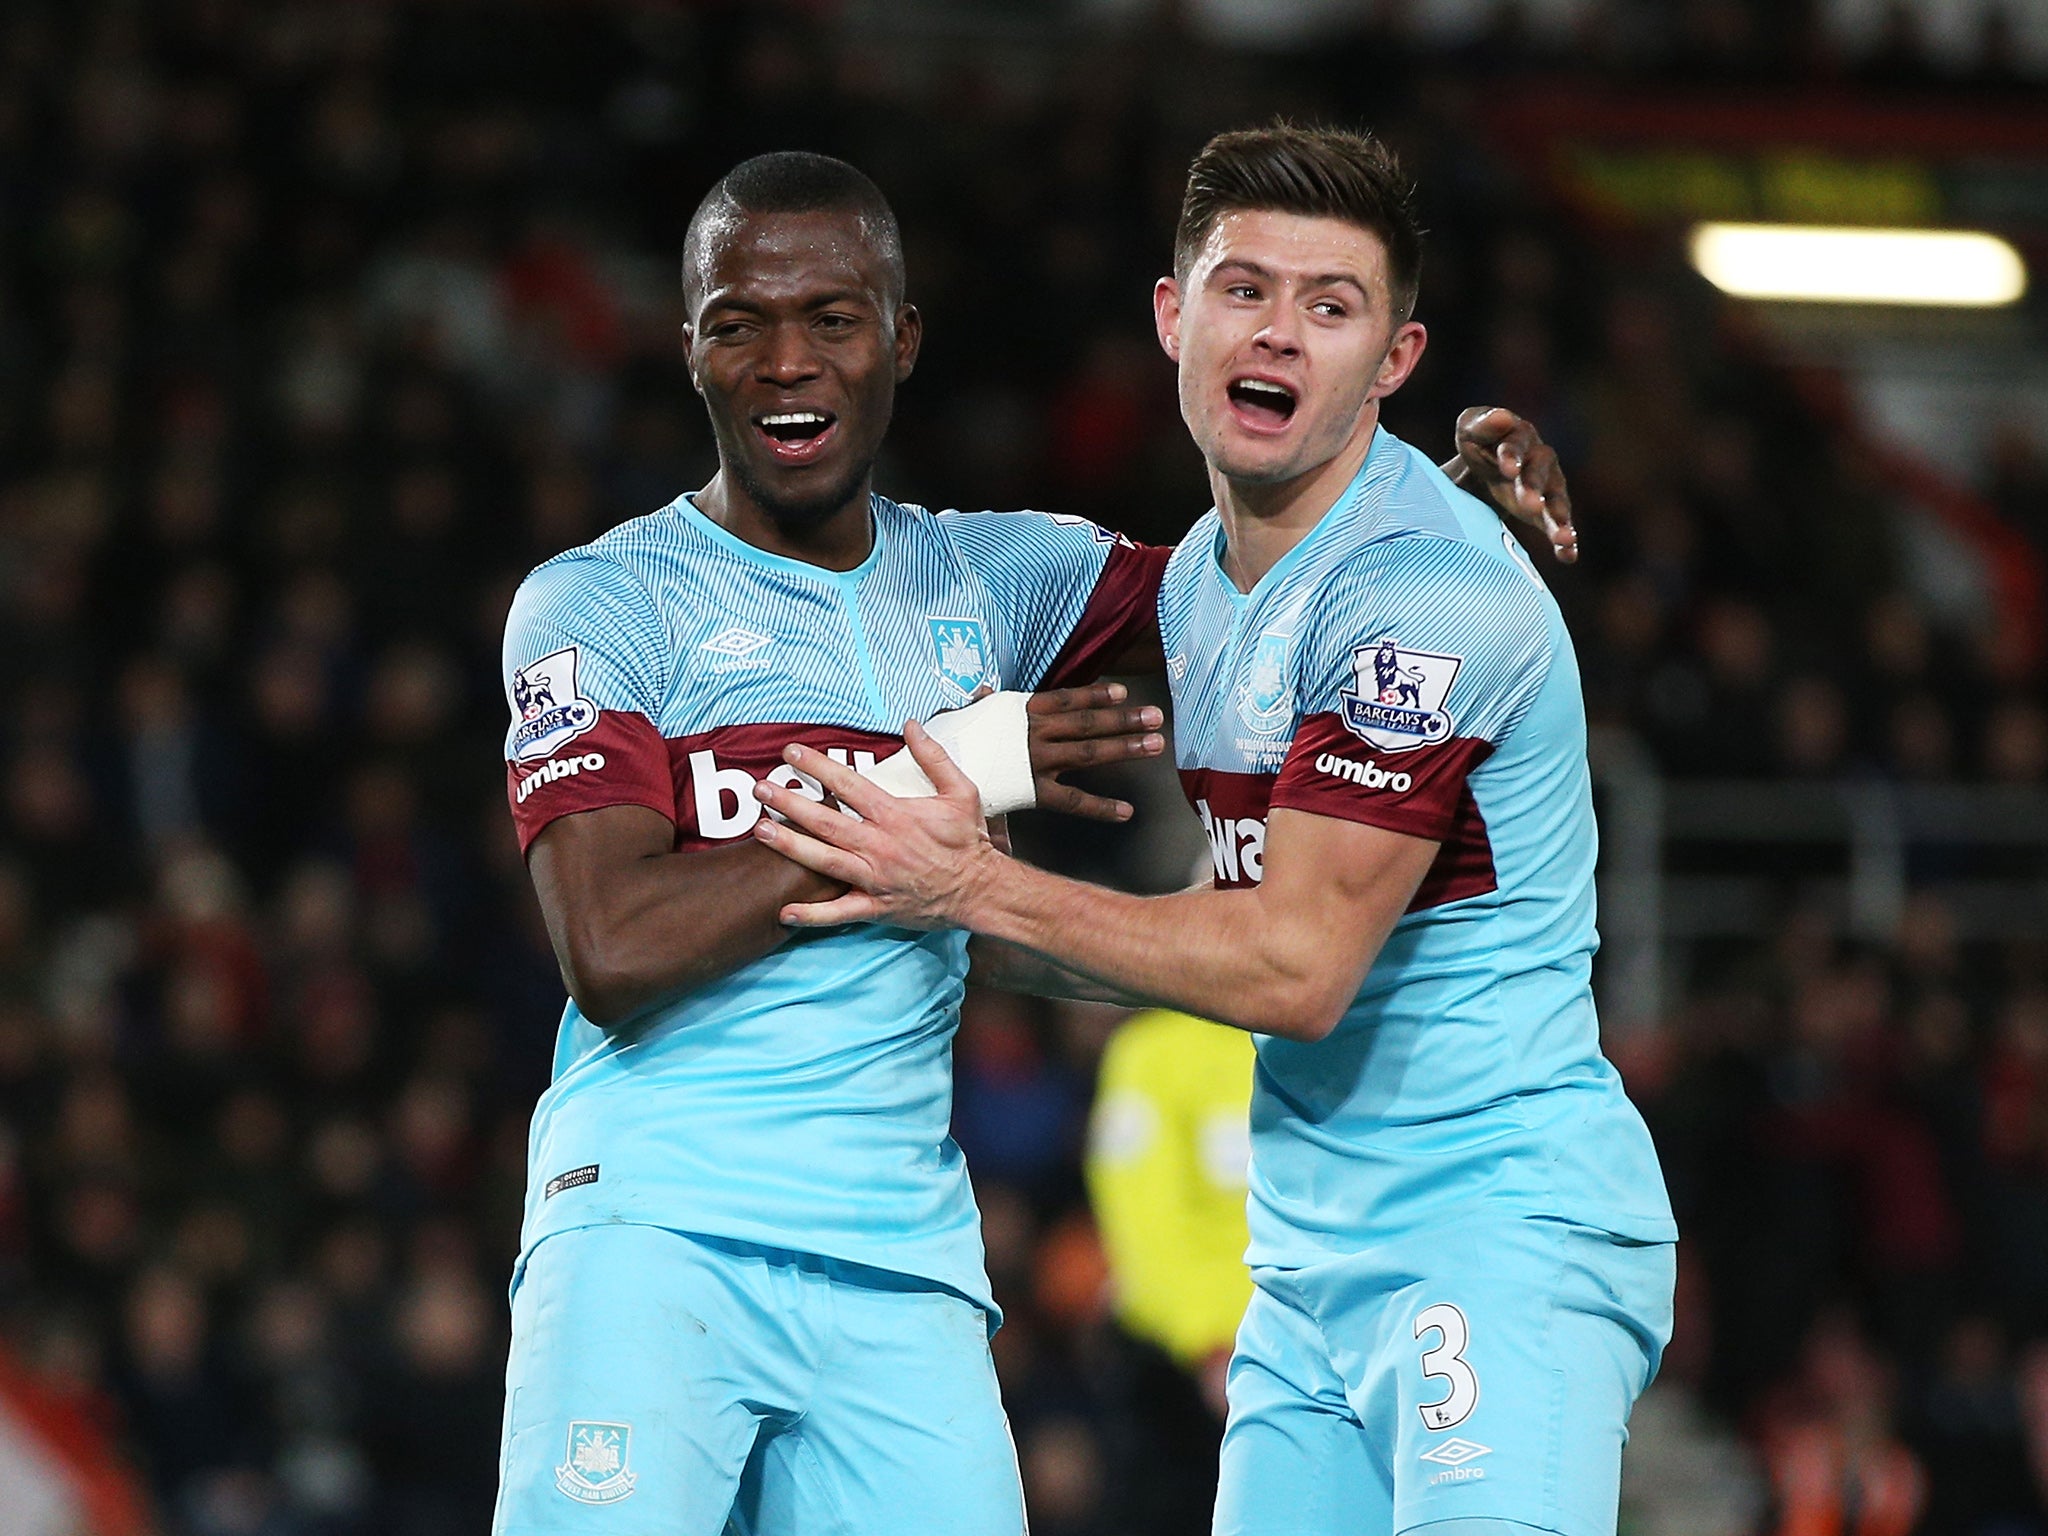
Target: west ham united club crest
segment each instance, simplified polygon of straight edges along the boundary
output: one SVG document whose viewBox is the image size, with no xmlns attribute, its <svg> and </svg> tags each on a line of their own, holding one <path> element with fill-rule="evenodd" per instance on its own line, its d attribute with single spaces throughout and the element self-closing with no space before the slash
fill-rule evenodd
<svg viewBox="0 0 2048 1536">
<path fill-rule="evenodd" d="M 1238 693 L 1239 714 L 1247 725 L 1259 734 L 1270 734 L 1284 727 L 1292 718 L 1293 692 L 1289 673 L 1293 636 L 1284 633 L 1268 632 L 1260 636 L 1254 648 L 1249 669 Z"/>
<path fill-rule="evenodd" d="M 580 695 L 577 684 L 579 650 L 573 645 L 540 658 L 515 671 L 513 679 L 513 702 L 516 719 L 509 753 L 516 762 L 546 757 L 596 724 L 598 712 L 594 704 Z"/>
<path fill-rule="evenodd" d="M 1352 650 L 1353 686 L 1341 692 L 1344 722 L 1351 732 L 1377 748 L 1391 752 L 1410 750 L 1448 739 L 1453 721 L 1443 706 L 1462 662 L 1461 657 L 1406 649 L 1391 637 Z"/>
<path fill-rule="evenodd" d="M 985 633 L 980 619 L 967 618 L 930 617 L 928 622 L 938 675 L 943 683 L 966 699 L 986 683 L 993 687 L 996 682 L 989 659 Z"/>
<path fill-rule="evenodd" d="M 609 1504 L 632 1494 L 638 1477 L 629 1468 L 632 1426 L 626 1423 L 574 1421 L 569 1424 L 566 1462 L 555 1470 L 556 1487 L 569 1497 L 588 1504 Z"/>
</svg>

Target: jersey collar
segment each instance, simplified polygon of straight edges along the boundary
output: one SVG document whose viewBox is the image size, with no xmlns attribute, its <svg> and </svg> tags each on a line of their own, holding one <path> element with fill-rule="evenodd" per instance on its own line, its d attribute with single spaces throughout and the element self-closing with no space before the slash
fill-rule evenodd
<svg viewBox="0 0 2048 1536">
<path fill-rule="evenodd" d="M 701 531 L 716 544 L 741 559 L 781 573 L 804 577 L 821 582 L 850 585 L 856 584 L 877 565 L 883 553 L 887 520 L 882 511 L 886 499 L 871 491 L 869 507 L 871 528 L 871 551 L 858 566 L 846 571 L 836 571 L 756 547 L 725 528 L 696 507 L 692 493 L 684 493 L 671 504 L 687 522 Z"/>
</svg>

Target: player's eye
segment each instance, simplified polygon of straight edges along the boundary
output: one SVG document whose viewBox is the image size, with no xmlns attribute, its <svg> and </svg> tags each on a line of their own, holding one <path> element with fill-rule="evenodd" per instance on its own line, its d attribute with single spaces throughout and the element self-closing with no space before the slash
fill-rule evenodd
<svg viewBox="0 0 2048 1536">
<path fill-rule="evenodd" d="M 1249 302 L 1258 299 L 1258 291 L 1255 286 L 1247 283 L 1231 284 L 1225 291 L 1229 297 Z"/>
<path fill-rule="evenodd" d="M 837 313 L 828 313 L 818 317 L 815 323 L 817 329 L 832 333 L 843 333 L 856 328 L 859 322 L 853 316 Z"/>
<path fill-rule="evenodd" d="M 1314 312 L 1327 318 L 1340 319 L 1344 317 L 1347 312 L 1345 308 L 1340 302 L 1333 300 L 1323 300 L 1315 303 L 1312 307 Z"/>
</svg>

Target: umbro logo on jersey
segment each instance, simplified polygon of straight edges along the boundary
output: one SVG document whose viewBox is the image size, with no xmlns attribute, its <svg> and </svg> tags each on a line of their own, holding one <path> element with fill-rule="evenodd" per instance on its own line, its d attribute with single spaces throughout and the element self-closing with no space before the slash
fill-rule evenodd
<svg viewBox="0 0 2048 1536">
<path fill-rule="evenodd" d="M 1412 786 L 1412 777 L 1406 772 L 1391 773 L 1381 769 L 1370 759 L 1362 764 L 1331 753 L 1323 753 L 1316 758 L 1315 767 L 1320 771 L 1370 790 L 1387 789 L 1397 794 L 1407 792 Z"/>
<path fill-rule="evenodd" d="M 585 772 L 598 772 L 606 766 L 604 754 L 593 752 L 565 758 L 552 759 L 520 780 L 516 793 L 517 802 L 523 804 L 535 790 L 553 782 Z"/>
<path fill-rule="evenodd" d="M 548 1180 L 544 1187 L 543 1200 L 551 1199 L 566 1190 L 582 1187 L 598 1182 L 600 1174 L 600 1164 L 590 1164 L 569 1170 Z"/>
<path fill-rule="evenodd" d="M 747 658 L 772 643 L 772 638 L 737 625 L 731 625 L 701 643 L 700 649 L 717 655 L 735 660 Z"/>
</svg>

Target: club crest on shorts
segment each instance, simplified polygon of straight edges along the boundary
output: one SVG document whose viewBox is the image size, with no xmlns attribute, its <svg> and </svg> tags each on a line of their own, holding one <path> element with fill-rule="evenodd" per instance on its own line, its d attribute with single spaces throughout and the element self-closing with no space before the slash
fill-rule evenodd
<svg viewBox="0 0 2048 1536">
<path fill-rule="evenodd" d="M 1453 720 L 1442 707 L 1462 663 L 1462 657 L 1406 649 L 1390 636 L 1372 645 L 1353 648 L 1352 659 L 1354 678 L 1352 687 L 1341 691 L 1344 725 L 1355 735 L 1382 750 L 1395 753 L 1441 742 L 1451 735 Z"/>
<path fill-rule="evenodd" d="M 929 632 L 938 675 L 943 683 L 966 699 L 985 683 L 995 685 L 983 624 L 977 618 L 928 617 Z"/>
<path fill-rule="evenodd" d="M 629 1469 L 632 1426 L 628 1423 L 589 1421 L 570 1421 L 566 1462 L 554 1470 L 557 1490 L 571 1498 L 589 1504 L 607 1504 L 624 1498 L 633 1493 L 638 1476 Z"/>
<path fill-rule="evenodd" d="M 596 725 L 598 714 L 595 704 L 580 695 L 577 682 L 579 651 L 573 644 L 516 669 L 513 676 L 513 700 L 515 723 L 509 754 L 516 762 L 545 757 Z"/>
<path fill-rule="evenodd" d="M 1238 713 L 1248 726 L 1263 734 L 1278 730 L 1292 718 L 1293 696 L 1290 669 L 1293 635 L 1268 631 L 1259 637 L 1252 654 L 1250 666 L 1238 693 Z"/>
</svg>

